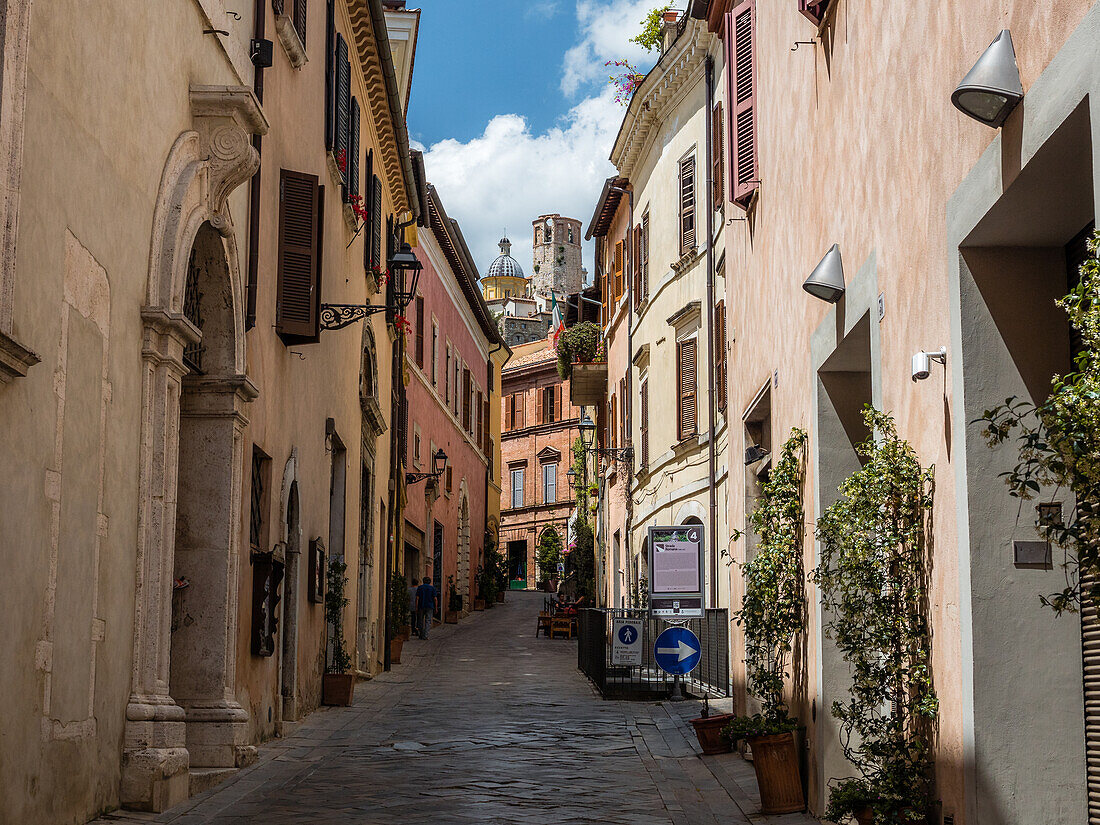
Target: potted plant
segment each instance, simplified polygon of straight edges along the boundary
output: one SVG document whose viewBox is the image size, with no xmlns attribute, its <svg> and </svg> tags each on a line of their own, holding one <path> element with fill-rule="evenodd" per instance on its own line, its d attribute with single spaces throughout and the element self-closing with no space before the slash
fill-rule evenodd
<svg viewBox="0 0 1100 825">
<path fill-rule="evenodd" d="M 457 624 L 459 619 L 459 615 L 462 609 L 462 597 L 457 593 L 454 582 L 454 576 L 448 576 L 448 608 L 444 615 L 444 622 L 450 624 Z"/>
<path fill-rule="evenodd" d="M 404 641 L 408 639 L 408 626 L 406 622 L 410 613 L 409 597 L 405 580 L 402 576 L 392 575 L 389 602 L 388 607 L 389 611 L 388 622 L 394 633 L 390 641 L 390 662 L 396 664 L 400 664 L 400 657 Z"/>
<path fill-rule="evenodd" d="M 845 756 L 860 774 L 859 784 L 844 782 L 832 786 L 829 799 L 837 811 L 866 823 L 866 807 L 871 807 L 877 823 L 922 823 L 931 806 L 932 763 L 930 755 L 939 704 L 932 684 L 930 623 L 928 605 L 931 560 L 927 529 L 932 507 L 933 468 L 923 468 L 911 446 L 898 436 L 892 417 L 867 406 L 863 415 L 870 436 L 857 447 L 863 466 L 840 485 L 841 498 L 823 512 L 816 526 L 821 549 L 819 565 L 811 576 L 820 588 L 826 630 L 853 674 L 848 700 L 834 702 L 831 711 L 840 724 L 840 741 Z"/>
<path fill-rule="evenodd" d="M 556 349 L 558 373 L 562 379 L 570 379 L 572 372 L 572 368 L 575 363 L 592 363 L 597 361 L 597 356 L 600 351 L 601 331 L 599 325 L 586 321 L 567 328 L 559 338 Z"/>
<path fill-rule="evenodd" d="M 345 595 L 347 580 L 345 574 L 346 566 L 340 559 L 333 559 L 329 564 L 327 571 L 327 584 L 324 603 L 326 621 L 332 629 L 332 654 L 327 663 L 326 671 L 323 677 L 323 703 L 327 705 L 348 706 L 352 704 L 354 692 L 354 675 L 351 671 L 351 660 L 347 651 L 343 631 L 343 618 L 344 610 L 349 602 Z"/>
<path fill-rule="evenodd" d="M 700 717 L 690 720 L 704 755 L 711 755 L 730 752 L 733 745 L 732 741 L 725 735 L 724 730 L 736 714 L 710 714 L 708 697 L 704 697 L 704 704 Z"/>
<path fill-rule="evenodd" d="M 844 823 L 853 820 L 859 825 L 874 825 L 873 791 L 867 782 L 858 778 L 850 778 L 838 782 L 830 787 L 829 802 L 824 815 L 827 820 L 838 823 Z"/>
<path fill-rule="evenodd" d="M 745 635 L 746 667 L 749 692 L 761 702 L 762 713 L 732 719 L 724 730 L 732 743 L 744 738 L 752 751 L 754 768 L 760 790 L 762 813 L 771 814 L 788 813 L 805 809 L 795 731 L 798 727 L 797 719 L 790 717 L 783 694 L 795 637 L 805 630 L 806 614 L 803 575 L 804 513 L 802 499 L 806 434 L 797 428 L 791 431 L 749 522 L 759 538 L 756 555 L 744 565 L 745 589 L 741 609 L 734 615 Z"/>
</svg>

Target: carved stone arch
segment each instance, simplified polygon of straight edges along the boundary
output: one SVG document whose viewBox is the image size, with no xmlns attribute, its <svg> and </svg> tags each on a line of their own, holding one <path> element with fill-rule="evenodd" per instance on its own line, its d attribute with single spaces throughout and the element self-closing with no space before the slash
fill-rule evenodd
<svg viewBox="0 0 1100 825">
<path fill-rule="evenodd" d="M 376 449 L 375 440 L 385 432 L 387 425 L 379 399 L 379 381 L 377 349 L 374 333 L 369 322 L 363 325 L 360 371 L 360 403 L 363 419 L 364 446 L 373 455 Z"/>
<path fill-rule="evenodd" d="M 696 500 L 690 500 L 683 503 L 676 512 L 675 524 L 681 524 L 696 523 L 702 525 L 706 525 L 707 512 L 704 506 Z"/>
</svg>

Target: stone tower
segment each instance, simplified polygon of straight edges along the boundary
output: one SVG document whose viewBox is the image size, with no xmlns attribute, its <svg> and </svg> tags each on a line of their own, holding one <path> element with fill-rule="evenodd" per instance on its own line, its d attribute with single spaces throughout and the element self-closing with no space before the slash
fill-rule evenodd
<svg viewBox="0 0 1100 825">
<path fill-rule="evenodd" d="M 560 302 L 561 296 L 580 292 L 583 288 L 584 271 L 582 267 L 582 233 L 580 221 L 554 214 L 540 216 L 533 223 L 533 272 L 531 278 L 534 294 L 541 306 L 550 306 L 551 291 L 557 293 Z"/>
</svg>

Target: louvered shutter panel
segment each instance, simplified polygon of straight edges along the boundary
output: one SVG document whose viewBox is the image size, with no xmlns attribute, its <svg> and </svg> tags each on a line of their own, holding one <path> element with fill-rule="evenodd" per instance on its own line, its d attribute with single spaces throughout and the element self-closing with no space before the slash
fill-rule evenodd
<svg viewBox="0 0 1100 825">
<path fill-rule="evenodd" d="M 475 442 L 484 452 L 484 437 L 483 433 L 484 423 L 484 410 L 480 390 L 476 394 L 476 399 L 475 403 L 477 423 L 475 433 Z"/>
<path fill-rule="evenodd" d="M 562 421 L 562 385 L 555 385 L 554 390 L 554 421 Z"/>
<path fill-rule="evenodd" d="M 647 297 L 649 284 L 648 272 L 649 266 L 649 213 L 647 209 L 642 218 L 642 248 L 641 259 L 642 275 L 641 279 L 642 293 L 643 297 Z"/>
<path fill-rule="evenodd" d="M 755 33 L 756 23 L 755 0 L 741 0 L 727 16 L 727 30 L 728 98 L 730 109 L 729 123 L 731 158 L 730 166 L 731 200 L 747 210 L 759 185 L 758 160 L 756 133 L 756 54 Z"/>
<path fill-rule="evenodd" d="M 614 269 L 614 279 L 613 298 L 612 305 L 614 305 L 622 295 L 623 289 L 622 281 L 623 275 L 624 241 L 621 240 L 616 242 L 615 246 Z"/>
<path fill-rule="evenodd" d="M 326 7 L 325 101 L 325 151 L 334 151 L 334 137 L 336 73 L 336 62 L 335 57 L 336 41 L 335 18 L 335 0 L 328 0 Z"/>
<path fill-rule="evenodd" d="M 424 368 L 425 358 L 425 314 L 424 299 L 421 295 L 415 297 L 416 325 L 415 356 L 417 365 L 422 369 Z"/>
<path fill-rule="evenodd" d="M 536 423 L 541 424 L 545 423 L 545 394 L 542 388 L 536 390 Z"/>
<path fill-rule="evenodd" d="M 726 343 L 726 314 L 724 300 L 718 302 L 716 306 L 715 319 L 716 328 L 714 336 L 716 346 L 715 361 L 715 372 L 717 384 L 717 406 L 720 411 L 725 411 L 727 400 Z"/>
<path fill-rule="evenodd" d="M 347 200 L 360 194 L 360 165 L 359 161 L 360 145 L 360 108 L 357 98 L 351 97 L 348 142 L 348 152 L 347 173 L 345 191 Z"/>
<path fill-rule="evenodd" d="M 307 2 L 308 0 L 294 0 L 294 26 L 304 47 L 306 41 Z"/>
<path fill-rule="evenodd" d="M 521 428 L 526 426 L 525 407 L 525 393 L 517 393 L 514 397 L 516 401 L 516 405 L 517 427 Z"/>
<path fill-rule="evenodd" d="M 341 34 L 337 33 L 336 38 L 335 70 L 336 74 L 335 100 L 334 151 L 342 179 L 347 179 L 349 149 L 348 140 L 348 130 L 350 114 L 350 66 L 347 43 Z"/>
<path fill-rule="evenodd" d="M 381 271 L 385 271 L 385 262 L 381 260 L 382 248 L 381 242 L 382 222 L 382 190 L 381 179 L 376 175 L 372 175 L 372 196 L 370 220 L 372 224 L 369 244 L 371 251 L 371 266 Z"/>
<path fill-rule="evenodd" d="M 463 370 L 463 413 L 462 420 L 464 429 L 469 433 L 472 433 L 472 418 L 471 399 L 472 395 L 471 374 L 468 368 Z"/>
<path fill-rule="evenodd" d="M 714 211 L 721 210 L 724 203 L 724 189 L 723 160 L 725 152 L 724 139 L 723 108 L 721 102 L 717 102 L 714 107 L 712 118 L 712 202 Z"/>
<path fill-rule="evenodd" d="M 626 415 L 629 403 L 626 387 L 626 377 L 620 379 L 619 386 L 619 393 L 618 397 L 621 399 L 622 411 L 620 425 L 620 442 L 624 445 L 629 444 L 628 434 L 626 430 Z"/>
<path fill-rule="evenodd" d="M 642 267 L 642 257 L 641 253 L 642 231 L 640 224 L 633 229 L 633 243 L 631 259 L 633 274 L 633 286 L 635 307 L 637 306 L 643 296 L 641 283 Z"/>
<path fill-rule="evenodd" d="M 695 248 L 696 242 L 695 199 L 695 156 L 681 160 L 679 173 L 680 193 L 680 254 L 683 255 Z"/>
<path fill-rule="evenodd" d="M 300 341 L 317 339 L 320 303 L 320 257 L 323 187 L 319 187 L 317 176 L 282 170 L 280 184 L 280 207 L 278 249 L 278 272 L 276 332 Z"/>
<path fill-rule="evenodd" d="M 696 338 L 678 342 L 679 423 L 679 440 L 684 440 L 695 435 L 697 431 L 696 380 Z"/>
<path fill-rule="evenodd" d="M 643 470 L 648 469 L 649 453 L 649 419 L 648 396 L 648 380 L 641 383 L 640 391 L 640 465 Z"/>
</svg>

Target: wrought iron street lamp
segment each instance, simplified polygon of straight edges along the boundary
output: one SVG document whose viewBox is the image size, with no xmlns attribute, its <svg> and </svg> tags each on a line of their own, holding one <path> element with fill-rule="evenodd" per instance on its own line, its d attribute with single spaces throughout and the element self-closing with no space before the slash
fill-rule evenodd
<svg viewBox="0 0 1100 825">
<path fill-rule="evenodd" d="M 340 329 L 378 312 L 392 311 L 402 315 L 415 296 L 419 278 L 423 265 L 416 257 L 408 243 L 402 242 L 399 248 L 387 261 L 387 268 L 391 277 L 390 301 L 381 305 L 365 304 L 321 304 L 320 323 L 322 330 L 333 330 Z M 402 289 L 406 274 L 411 274 L 411 283 L 407 289 Z"/>
<path fill-rule="evenodd" d="M 438 479 L 445 471 L 448 459 L 448 457 L 442 448 L 439 448 L 433 456 L 433 467 L 432 471 L 423 473 L 409 472 L 406 473 L 406 484 L 409 485 L 422 481 L 432 479 Z"/>
</svg>

